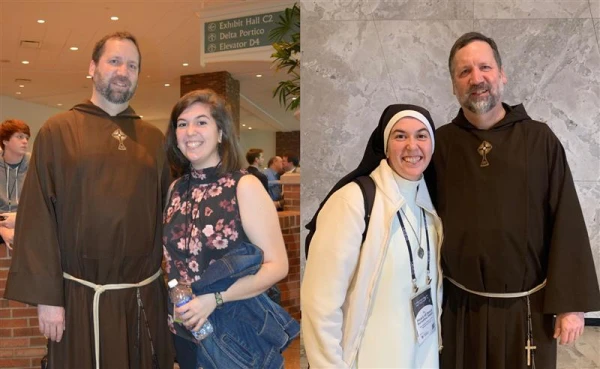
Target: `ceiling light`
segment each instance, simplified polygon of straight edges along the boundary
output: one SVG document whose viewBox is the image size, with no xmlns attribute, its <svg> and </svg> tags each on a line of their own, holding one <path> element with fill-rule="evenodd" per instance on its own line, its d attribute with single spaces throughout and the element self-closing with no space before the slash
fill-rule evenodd
<svg viewBox="0 0 600 369">
<path fill-rule="evenodd" d="M 247 126 L 245 125 L 247 124 L 242 124 L 243 127 Z"/>
<path fill-rule="evenodd" d="M 141 115 L 140 114 L 140 118 L 143 118 L 145 116 Z"/>
<path fill-rule="evenodd" d="M 91 79 L 93 77 L 91 75 L 87 75 L 86 77 L 87 79 Z"/>
<path fill-rule="evenodd" d="M 63 104 L 62 103 L 58 103 L 57 106 L 62 106 Z"/>
<path fill-rule="evenodd" d="M 252 127 L 248 127 L 249 130 L 252 130 Z"/>
<path fill-rule="evenodd" d="M 186 63 L 181 64 L 185 67 L 190 66 L 188 65 L 190 64 Z"/>
<path fill-rule="evenodd" d="M 256 77 L 258 77 L 258 78 L 262 77 L 262 74 L 257 74 Z"/>
<path fill-rule="evenodd" d="M 117 16 L 113 16 L 109 18 L 114 21 L 120 20 L 119 19 Z"/>
<path fill-rule="evenodd" d="M 24 60 L 23 59 L 22 64 L 27 64 L 25 65 L 29 64 L 29 61 L 25 60 Z"/>
<path fill-rule="evenodd" d="M 22 85 L 19 85 L 20 88 L 24 88 L 25 86 L 21 84 Z"/>
<path fill-rule="evenodd" d="M 17 90 L 16 94 L 19 95 L 22 93 L 18 91 Z"/>
<path fill-rule="evenodd" d="M 69 50 L 73 51 L 77 51 L 78 49 L 79 48 L 74 46 L 69 48 L 71 49 Z"/>
<path fill-rule="evenodd" d="M 166 87 L 170 87 L 170 84 L 169 83 L 165 83 L 164 86 Z"/>
<path fill-rule="evenodd" d="M 37 23 L 42 24 L 46 23 L 45 22 L 45 20 L 41 19 L 37 20 Z"/>
<path fill-rule="evenodd" d="M 293 97 L 292 100 L 296 100 L 297 98 L 298 97 Z"/>
</svg>

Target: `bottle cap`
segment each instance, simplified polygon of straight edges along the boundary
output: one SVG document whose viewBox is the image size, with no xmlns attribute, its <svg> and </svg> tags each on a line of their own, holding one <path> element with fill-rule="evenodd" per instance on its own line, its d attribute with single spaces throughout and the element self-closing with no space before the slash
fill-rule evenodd
<svg viewBox="0 0 600 369">
<path fill-rule="evenodd" d="M 178 281 L 175 279 L 173 279 L 168 282 L 168 284 L 169 288 L 173 288 L 178 285 Z"/>
</svg>

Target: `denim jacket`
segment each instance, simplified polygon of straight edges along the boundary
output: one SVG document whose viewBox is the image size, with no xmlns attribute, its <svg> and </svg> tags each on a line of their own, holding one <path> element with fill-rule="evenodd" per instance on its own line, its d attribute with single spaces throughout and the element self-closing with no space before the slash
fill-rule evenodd
<svg viewBox="0 0 600 369">
<path fill-rule="evenodd" d="M 208 319 L 213 325 L 214 333 L 200 343 L 198 353 L 198 364 L 205 369 L 214 368 L 253 368 L 278 369 L 283 367 L 283 358 L 281 353 L 300 332 L 300 325 L 281 307 L 275 303 L 264 293 L 253 298 L 225 303 L 220 309 L 215 309 Z M 263 263 L 263 251 L 251 243 L 243 242 L 223 257 L 210 264 L 203 274 L 201 279 L 193 283 L 191 287 L 195 295 L 226 291 L 238 278 L 257 273 Z"/>
</svg>

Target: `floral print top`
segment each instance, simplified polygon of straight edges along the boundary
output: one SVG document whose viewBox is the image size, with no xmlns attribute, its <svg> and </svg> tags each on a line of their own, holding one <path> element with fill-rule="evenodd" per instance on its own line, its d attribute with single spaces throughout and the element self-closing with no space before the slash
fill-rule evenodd
<svg viewBox="0 0 600 369">
<path fill-rule="evenodd" d="M 246 170 L 217 174 L 218 166 L 199 170 L 194 170 L 178 179 L 173 188 L 163 216 L 163 250 L 166 263 L 166 271 L 169 280 L 176 279 L 182 284 L 189 285 L 201 279 L 203 272 L 210 263 L 220 258 L 231 249 L 247 239 L 242 227 L 236 193 L 238 183 L 241 177 L 247 174 Z M 173 305 L 169 302 L 169 326 L 172 332 L 193 341 L 193 337 L 183 325 L 173 324 Z"/>
</svg>

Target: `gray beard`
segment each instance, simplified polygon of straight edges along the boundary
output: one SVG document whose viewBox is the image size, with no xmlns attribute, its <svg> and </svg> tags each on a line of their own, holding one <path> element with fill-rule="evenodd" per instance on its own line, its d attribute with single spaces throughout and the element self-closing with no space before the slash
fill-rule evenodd
<svg viewBox="0 0 600 369">
<path fill-rule="evenodd" d="M 111 86 L 112 79 L 105 83 L 101 78 L 97 78 L 96 80 L 95 87 L 96 91 L 102 95 L 106 100 L 114 104 L 122 104 L 130 101 L 134 94 L 136 89 L 137 85 L 134 85 L 128 89 L 124 91 L 114 91 Z"/>
<path fill-rule="evenodd" d="M 468 99 L 465 105 L 468 110 L 474 113 L 479 115 L 484 114 L 490 111 L 497 103 L 497 99 L 493 96 L 490 95 L 487 99 L 483 100 L 473 101 Z"/>
<path fill-rule="evenodd" d="M 486 99 L 482 100 L 477 100 L 475 101 L 470 99 L 470 95 L 471 91 L 470 90 L 465 102 L 465 107 L 470 111 L 476 114 L 481 115 L 487 113 L 493 109 L 499 102 L 503 94 L 504 87 L 502 83 L 499 83 L 498 93 L 494 95 L 488 85 L 487 87 L 490 94 Z"/>
</svg>

